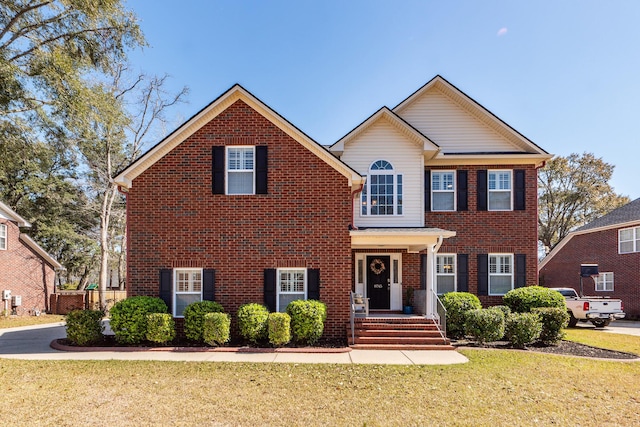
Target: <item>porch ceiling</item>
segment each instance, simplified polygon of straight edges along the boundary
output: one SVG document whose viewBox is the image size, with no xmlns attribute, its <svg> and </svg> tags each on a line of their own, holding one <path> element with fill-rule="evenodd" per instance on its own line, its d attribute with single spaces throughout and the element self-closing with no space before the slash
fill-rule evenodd
<svg viewBox="0 0 640 427">
<path fill-rule="evenodd" d="M 416 253 L 426 249 L 431 245 L 437 244 L 440 237 L 445 238 L 454 237 L 457 232 L 436 228 L 367 228 L 365 229 L 358 229 L 350 231 L 352 249 L 405 249 L 411 253 Z"/>
</svg>

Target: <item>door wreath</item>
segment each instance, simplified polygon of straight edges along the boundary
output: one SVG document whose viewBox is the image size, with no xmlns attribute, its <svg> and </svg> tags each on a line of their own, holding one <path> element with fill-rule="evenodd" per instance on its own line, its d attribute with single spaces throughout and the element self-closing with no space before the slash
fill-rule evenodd
<svg viewBox="0 0 640 427">
<path fill-rule="evenodd" d="M 370 268 L 373 273 L 377 275 L 379 275 L 386 270 L 386 267 L 384 263 L 381 259 L 374 259 L 370 264 Z"/>
</svg>

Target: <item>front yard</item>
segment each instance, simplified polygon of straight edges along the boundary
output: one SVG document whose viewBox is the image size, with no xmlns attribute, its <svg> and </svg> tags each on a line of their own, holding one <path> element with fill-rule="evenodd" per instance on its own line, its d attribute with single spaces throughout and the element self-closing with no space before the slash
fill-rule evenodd
<svg viewBox="0 0 640 427">
<path fill-rule="evenodd" d="M 0 360 L 0 391 L 3 397 L 0 418 L 21 425 L 306 425 L 596 425 L 637 425 L 640 421 L 639 362 L 611 362 L 506 350 L 463 350 L 470 362 L 462 365 L 434 366 L 324 365 L 105 361 L 67 361 L 63 362 Z M 604 340 L 601 345 L 618 350 L 640 353 L 640 337 L 600 333 L 596 331 L 569 329 L 569 338 L 593 344 L 593 340 Z"/>
</svg>

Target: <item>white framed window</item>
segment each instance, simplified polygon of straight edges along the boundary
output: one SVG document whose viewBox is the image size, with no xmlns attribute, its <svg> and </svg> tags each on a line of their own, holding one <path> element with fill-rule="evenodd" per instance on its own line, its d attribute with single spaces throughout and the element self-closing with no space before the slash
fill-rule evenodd
<svg viewBox="0 0 640 427">
<path fill-rule="evenodd" d="M 6 250 L 7 248 L 7 229 L 6 224 L 0 224 L 0 250 Z"/>
<path fill-rule="evenodd" d="M 640 227 L 633 227 L 619 230 L 619 253 L 621 254 L 637 252 L 640 252 Z"/>
<path fill-rule="evenodd" d="M 614 291 L 614 276 L 613 272 L 601 272 L 597 277 L 595 283 L 595 291 Z"/>
<path fill-rule="evenodd" d="M 456 291 L 456 254 L 438 254 L 436 257 L 436 290 L 438 295 Z"/>
<path fill-rule="evenodd" d="M 513 275 L 513 254 L 488 254 L 489 264 L 489 287 L 488 291 L 489 295 L 503 295 L 513 289 L 514 276 Z"/>
<path fill-rule="evenodd" d="M 184 309 L 191 303 L 200 301 L 202 300 L 203 274 L 202 269 L 174 269 L 174 317 L 183 317 Z"/>
<path fill-rule="evenodd" d="M 512 170 L 488 170 L 488 210 L 493 211 L 499 211 L 512 210 Z"/>
<path fill-rule="evenodd" d="M 431 171 L 431 211 L 455 211 L 455 175 L 454 171 Z"/>
<path fill-rule="evenodd" d="M 255 154 L 255 147 L 251 146 L 245 147 L 236 146 L 227 148 L 227 194 L 232 195 L 255 194 L 254 162 Z"/>
<path fill-rule="evenodd" d="M 277 289 L 278 293 L 276 310 L 280 312 L 284 312 L 288 304 L 295 300 L 304 300 L 307 296 L 307 270 L 304 268 L 283 268 L 281 269 L 277 269 Z"/>
<path fill-rule="evenodd" d="M 403 215 L 403 178 L 402 174 L 396 174 L 392 164 L 385 160 L 377 160 L 370 167 L 368 176 L 366 176 L 366 183 L 361 193 L 361 216 L 388 215 Z"/>
</svg>

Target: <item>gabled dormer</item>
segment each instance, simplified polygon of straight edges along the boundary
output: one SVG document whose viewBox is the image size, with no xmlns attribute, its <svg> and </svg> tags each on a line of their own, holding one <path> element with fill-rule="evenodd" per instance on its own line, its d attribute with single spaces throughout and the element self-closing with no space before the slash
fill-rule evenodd
<svg viewBox="0 0 640 427">
<path fill-rule="evenodd" d="M 329 148 L 331 151 L 360 174 L 366 177 L 366 181 L 359 196 L 354 204 L 354 222 L 357 227 L 424 227 L 423 194 L 423 174 L 425 158 L 433 158 L 439 151 L 439 147 L 432 141 L 386 107 L 383 107 Z"/>
</svg>

